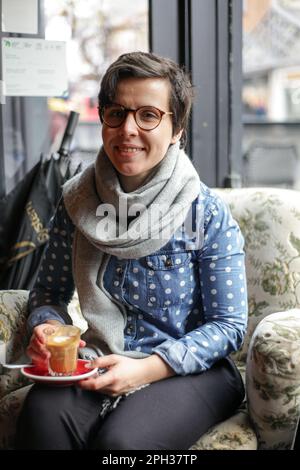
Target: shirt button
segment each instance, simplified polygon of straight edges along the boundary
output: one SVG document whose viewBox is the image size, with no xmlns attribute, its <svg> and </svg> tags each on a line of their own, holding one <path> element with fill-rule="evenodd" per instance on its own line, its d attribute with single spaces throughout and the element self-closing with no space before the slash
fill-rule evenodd
<svg viewBox="0 0 300 470">
<path fill-rule="evenodd" d="M 171 258 L 167 258 L 164 263 L 166 267 L 171 267 L 172 265 L 172 259 Z"/>
<path fill-rule="evenodd" d="M 134 328 L 133 325 L 129 325 L 127 329 L 127 331 L 128 333 L 132 333 Z"/>
</svg>

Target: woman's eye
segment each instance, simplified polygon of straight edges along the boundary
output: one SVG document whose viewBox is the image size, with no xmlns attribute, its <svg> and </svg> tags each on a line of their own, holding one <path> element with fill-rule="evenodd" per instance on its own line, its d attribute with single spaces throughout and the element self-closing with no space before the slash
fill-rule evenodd
<svg viewBox="0 0 300 470">
<path fill-rule="evenodd" d="M 109 117 L 113 117 L 113 118 L 117 117 L 119 118 L 123 116 L 123 111 L 121 110 L 110 110 L 108 115 Z"/>
<path fill-rule="evenodd" d="M 155 119 L 153 120 L 159 119 L 156 113 L 154 113 L 150 111 L 146 111 L 142 113 L 141 118 L 147 120 L 151 120 Z"/>
</svg>

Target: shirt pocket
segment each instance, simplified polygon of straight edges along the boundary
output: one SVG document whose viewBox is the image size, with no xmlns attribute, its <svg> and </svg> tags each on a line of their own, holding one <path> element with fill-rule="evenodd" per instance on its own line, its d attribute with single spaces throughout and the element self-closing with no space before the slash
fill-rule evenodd
<svg viewBox="0 0 300 470">
<path fill-rule="evenodd" d="M 167 308 L 173 306 L 182 304 L 190 295 L 191 282 L 190 275 L 190 269 L 191 253 L 168 253 L 146 256 L 146 262 L 147 272 L 146 276 L 147 290 L 147 298 L 148 306 L 159 308 Z"/>
</svg>

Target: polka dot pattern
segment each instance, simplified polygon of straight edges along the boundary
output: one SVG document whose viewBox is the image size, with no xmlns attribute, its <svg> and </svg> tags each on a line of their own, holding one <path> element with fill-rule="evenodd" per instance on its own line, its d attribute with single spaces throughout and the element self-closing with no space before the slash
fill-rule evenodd
<svg viewBox="0 0 300 470">
<path fill-rule="evenodd" d="M 198 225 L 198 230 L 201 235 L 201 246 L 195 250 L 190 250 L 191 240 L 187 230 L 179 230 L 161 250 L 144 258 L 128 260 L 111 256 L 108 266 L 104 275 L 104 287 L 117 300 L 124 305 L 128 313 L 124 330 L 125 349 L 159 354 L 179 374 L 198 373 L 211 367 L 213 363 L 240 347 L 247 321 L 247 294 L 244 265 L 243 238 L 236 223 L 232 218 L 229 210 L 221 200 L 203 184 L 200 196 L 193 205 L 203 215 L 204 227 Z M 49 315 L 53 305 L 64 305 L 68 303 L 73 294 L 74 286 L 72 275 L 72 237 L 74 228 L 62 203 L 54 220 L 48 249 L 45 255 L 39 275 L 39 279 L 30 294 L 30 304 L 33 320 L 38 316 L 33 314 L 42 306 L 43 315 Z"/>
<path fill-rule="evenodd" d="M 50 240 L 47 249 L 43 258 L 38 277 L 34 286 L 29 295 L 29 309 L 31 314 L 28 320 L 28 325 L 29 329 L 42 322 L 46 319 L 58 319 L 61 321 L 68 321 L 66 306 L 72 298 L 74 291 L 74 283 L 72 273 L 72 235 L 74 230 L 74 226 L 66 213 L 63 203 L 60 203 L 57 211 L 52 223 L 52 227 L 50 231 Z M 60 316 L 55 309 L 56 304 L 63 308 L 63 312 L 60 310 Z M 63 319 L 61 315 L 66 315 Z"/>
</svg>

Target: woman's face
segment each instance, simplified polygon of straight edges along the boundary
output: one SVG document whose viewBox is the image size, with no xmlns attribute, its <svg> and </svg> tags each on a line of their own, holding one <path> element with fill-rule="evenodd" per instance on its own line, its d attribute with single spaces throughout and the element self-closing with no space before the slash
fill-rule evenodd
<svg viewBox="0 0 300 470">
<path fill-rule="evenodd" d="M 173 137 L 172 122 L 172 115 L 164 115 L 158 127 L 150 131 L 146 131 L 139 128 L 135 121 L 133 113 L 129 112 L 124 122 L 117 128 L 110 128 L 103 122 L 102 133 L 103 143 L 105 151 L 118 173 L 123 187 L 125 191 L 132 191 L 141 185 L 146 179 L 152 170 L 164 157 L 170 144 L 174 143 L 181 138 L 181 131 Z M 154 106 L 162 111 L 169 112 L 169 104 L 170 86 L 168 80 L 161 78 L 128 78 L 120 81 L 117 86 L 114 102 L 127 108 L 134 109 L 144 106 Z"/>
</svg>

